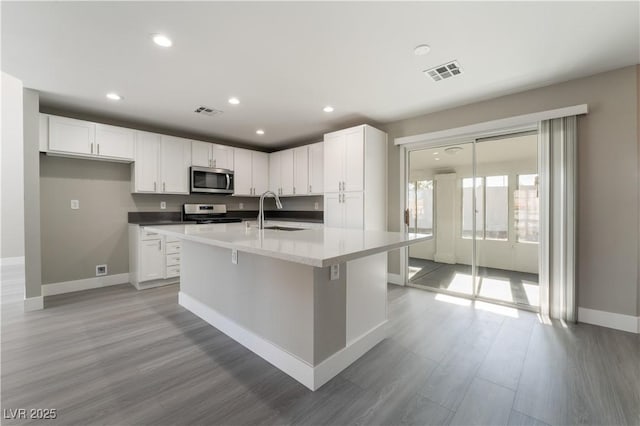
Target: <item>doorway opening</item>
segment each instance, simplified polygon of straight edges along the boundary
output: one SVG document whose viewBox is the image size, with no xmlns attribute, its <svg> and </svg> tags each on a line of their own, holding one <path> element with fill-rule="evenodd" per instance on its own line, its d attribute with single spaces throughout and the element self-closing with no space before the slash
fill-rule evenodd
<svg viewBox="0 0 640 426">
<path fill-rule="evenodd" d="M 407 282 L 410 286 L 537 311 L 540 307 L 539 265 L 540 229 L 540 203 L 537 130 L 514 134 L 473 140 L 462 143 L 411 149 L 408 153 L 406 195 L 409 231 L 429 235 L 430 240 L 408 247 Z"/>
</svg>

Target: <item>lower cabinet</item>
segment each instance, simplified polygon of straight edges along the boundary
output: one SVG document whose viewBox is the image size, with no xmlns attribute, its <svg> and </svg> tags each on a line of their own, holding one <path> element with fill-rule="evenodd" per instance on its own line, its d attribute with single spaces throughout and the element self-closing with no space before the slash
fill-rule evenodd
<svg viewBox="0 0 640 426">
<path fill-rule="evenodd" d="M 145 227 L 131 224 L 129 228 L 129 257 L 130 281 L 138 290 L 176 283 L 179 281 L 180 271 L 180 261 L 181 241 L 147 231 Z"/>
</svg>

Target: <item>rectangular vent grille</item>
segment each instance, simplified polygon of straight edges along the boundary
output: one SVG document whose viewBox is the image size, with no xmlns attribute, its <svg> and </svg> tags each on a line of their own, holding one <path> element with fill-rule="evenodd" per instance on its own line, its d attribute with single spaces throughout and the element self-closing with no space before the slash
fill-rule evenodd
<svg viewBox="0 0 640 426">
<path fill-rule="evenodd" d="M 204 106 L 201 106 L 194 110 L 195 113 L 209 116 L 213 116 L 218 115 L 223 113 L 223 111 L 208 107 Z"/>
<path fill-rule="evenodd" d="M 445 79 L 453 77 L 462 73 L 462 70 L 456 60 L 442 65 L 423 71 L 426 74 L 435 81 L 439 81 Z"/>
</svg>

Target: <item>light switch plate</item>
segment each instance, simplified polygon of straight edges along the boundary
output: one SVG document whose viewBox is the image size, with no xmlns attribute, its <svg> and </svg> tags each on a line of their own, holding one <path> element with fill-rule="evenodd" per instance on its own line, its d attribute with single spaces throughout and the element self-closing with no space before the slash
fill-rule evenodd
<svg viewBox="0 0 640 426">
<path fill-rule="evenodd" d="M 339 278 L 339 264 L 335 264 L 337 265 L 331 265 L 331 273 L 330 280 L 338 280 Z"/>
<path fill-rule="evenodd" d="M 165 201 L 161 201 L 160 204 L 160 209 L 166 209 L 166 203 Z"/>
<path fill-rule="evenodd" d="M 236 249 L 232 249 L 232 264 L 237 264 L 238 262 L 238 253 Z"/>
<path fill-rule="evenodd" d="M 79 200 L 71 200 L 70 205 L 71 209 L 79 209 Z"/>
</svg>

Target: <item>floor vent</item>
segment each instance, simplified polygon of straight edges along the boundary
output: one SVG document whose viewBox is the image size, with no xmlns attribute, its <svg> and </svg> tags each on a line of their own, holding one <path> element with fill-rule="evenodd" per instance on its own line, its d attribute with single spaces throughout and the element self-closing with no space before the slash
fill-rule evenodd
<svg viewBox="0 0 640 426">
<path fill-rule="evenodd" d="M 445 79 L 453 77 L 462 73 L 462 70 L 456 60 L 442 65 L 423 71 L 428 76 L 435 81 L 439 81 Z"/>
<path fill-rule="evenodd" d="M 201 106 L 194 110 L 195 113 L 209 116 L 213 116 L 218 115 L 223 113 L 223 111 L 212 108 L 205 106 Z"/>
</svg>

